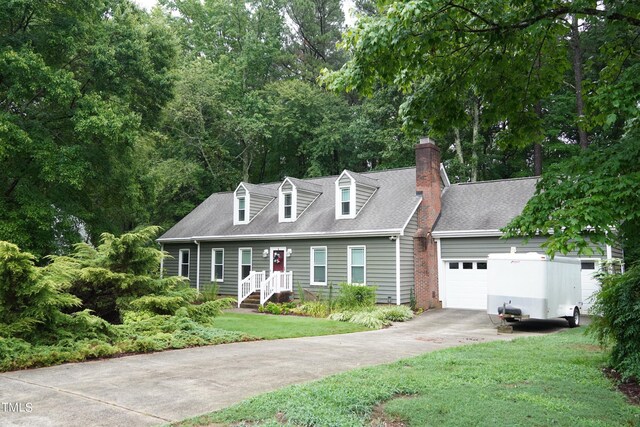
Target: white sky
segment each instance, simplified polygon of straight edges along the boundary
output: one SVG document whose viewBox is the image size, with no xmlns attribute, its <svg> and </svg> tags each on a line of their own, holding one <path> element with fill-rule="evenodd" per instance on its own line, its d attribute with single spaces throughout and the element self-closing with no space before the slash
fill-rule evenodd
<svg viewBox="0 0 640 427">
<path fill-rule="evenodd" d="M 349 26 L 354 22 L 355 18 L 351 12 L 354 8 L 354 4 L 353 0 L 343 0 L 343 11 L 345 15 L 345 23 Z M 147 10 L 149 10 L 157 4 L 157 0 L 132 0 L 137 4 Z"/>
</svg>

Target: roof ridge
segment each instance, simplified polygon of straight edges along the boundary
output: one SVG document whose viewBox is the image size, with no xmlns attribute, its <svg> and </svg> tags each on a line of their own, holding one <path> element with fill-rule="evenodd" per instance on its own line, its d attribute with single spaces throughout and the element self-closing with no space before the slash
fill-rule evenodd
<svg viewBox="0 0 640 427">
<path fill-rule="evenodd" d="M 481 184 L 492 183 L 501 182 L 518 181 L 527 180 L 540 179 L 540 176 L 530 176 L 532 177 L 527 177 L 507 178 L 503 179 L 487 180 L 473 182 L 469 182 L 453 183 L 450 185 L 468 185 Z"/>
</svg>

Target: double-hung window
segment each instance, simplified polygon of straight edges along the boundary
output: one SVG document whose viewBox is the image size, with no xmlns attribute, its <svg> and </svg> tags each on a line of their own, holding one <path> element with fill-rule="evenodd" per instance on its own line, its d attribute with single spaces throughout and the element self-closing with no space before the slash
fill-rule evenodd
<svg viewBox="0 0 640 427">
<path fill-rule="evenodd" d="M 366 246 L 348 246 L 348 282 L 354 284 L 366 284 Z"/>
<path fill-rule="evenodd" d="M 252 248 L 239 248 L 240 270 L 240 274 L 241 280 L 247 277 L 251 273 L 252 265 Z"/>
<path fill-rule="evenodd" d="M 284 218 L 287 219 L 291 219 L 292 217 L 292 204 L 293 206 L 292 199 L 292 193 L 284 193 Z"/>
<path fill-rule="evenodd" d="M 223 282 L 224 274 L 224 249 L 212 249 L 212 259 L 211 282 Z"/>
<path fill-rule="evenodd" d="M 188 279 L 189 275 L 190 253 L 190 249 L 181 249 L 179 252 L 179 276 L 187 277 Z"/>
<path fill-rule="evenodd" d="M 341 214 L 344 215 L 350 215 L 350 188 L 348 187 L 344 187 L 340 189 L 341 199 Z"/>
<path fill-rule="evenodd" d="M 327 285 L 327 247 L 311 247 L 311 285 Z"/>
<path fill-rule="evenodd" d="M 245 197 L 238 197 L 238 222 L 245 222 L 246 214 L 246 209 L 245 204 L 246 202 Z"/>
</svg>

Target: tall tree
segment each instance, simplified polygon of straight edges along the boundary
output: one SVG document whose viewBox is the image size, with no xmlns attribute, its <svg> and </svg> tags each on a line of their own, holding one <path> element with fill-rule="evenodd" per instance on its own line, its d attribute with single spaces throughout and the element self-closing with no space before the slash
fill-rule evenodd
<svg viewBox="0 0 640 427">
<path fill-rule="evenodd" d="M 552 168 L 540 183 L 540 191 L 520 218 L 510 228 L 511 233 L 531 235 L 541 230 L 553 230 L 548 245 L 550 250 L 588 249 L 587 241 L 615 243 L 622 230 L 638 224 L 637 194 L 615 186 L 622 198 L 605 196 L 606 189 L 615 184 L 608 176 L 633 189 L 637 180 L 637 162 L 628 163 L 620 158 L 637 158 L 636 147 L 640 77 L 639 45 L 640 11 L 635 3 L 612 1 L 595 6 L 591 1 L 472 1 L 463 3 L 421 0 L 404 2 L 385 2 L 381 15 L 362 18 L 354 32 L 347 33 L 344 44 L 353 57 L 340 72 L 327 75 L 326 80 L 333 88 L 370 92 L 378 83 L 393 82 L 408 94 L 402 110 L 410 123 L 428 122 L 433 126 L 457 126 L 464 116 L 463 94 L 473 84 L 485 102 L 484 117 L 500 129 L 496 136 L 498 143 L 519 145 L 548 142 L 546 124 L 564 115 L 574 129 L 560 132 L 552 137 L 566 144 L 584 141 L 584 130 L 592 135 L 591 148 L 565 164 Z M 574 101 L 567 104 L 567 82 L 572 86 Z M 590 49 L 589 55 L 582 53 L 583 63 L 577 64 L 578 55 L 585 47 Z M 584 22 L 584 30 L 576 34 L 575 20 Z M 584 109 L 579 113 L 577 98 L 581 95 Z M 570 113 L 558 110 L 572 104 Z M 574 86 L 582 83 L 582 91 Z"/>
<path fill-rule="evenodd" d="M 173 40 L 161 22 L 150 18 L 126 0 L 39 2 L 16 0 L 4 4 L 0 11 L 0 194 L 0 239 L 9 240 L 39 255 L 51 253 L 80 238 L 79 231 L 96 237 L 101 231 L 127 229 L 144 214 L 141 204 L 143 190 L 136 176 L 137 136 L 157 120 L 162 105 L 170 98 L 172 81 L 168 73 L 175 55 Z"/>
</svg>

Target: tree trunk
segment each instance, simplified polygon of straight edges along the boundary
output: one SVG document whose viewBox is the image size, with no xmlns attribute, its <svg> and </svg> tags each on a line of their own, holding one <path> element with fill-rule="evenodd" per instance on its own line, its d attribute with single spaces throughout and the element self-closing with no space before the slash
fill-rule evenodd
<svg viewBox="0 0 640 427">
<path fill-rule="evenodd" d="M 582 91 L 582 83 L 583 79 L 582 72 L 582 52 L 580 40 L 580 36 L 577 16 L 575 14 L 572 18 L 571 31 L 571 41 L 570 43 L 573 55 L 573 67 L 575 82 L 576 108 L 577 116 L 577 128 L 579 140 L 579 144 L 582 149 L 586 149 L 589 144 L 587 132 L 584 128 L 584 103 Z"/>
<path fill-rule="evenodd" d="M 471 165 L 471 174 L 470 178 L 471 182 L 476 182 L 478 177 L 478 158 L 479 142 L 478 144 L 479 136 L 479 126 L 480 104 L 480 99 L 474 95 L 472 98 L 472 142 Z"/>
<path fill-rule="evenodd" d="M 242 155 L 243 182 L 249 182 L 249 173 L 252 161 L 252 157 L 251 155 L 249 143 L 243 142 L 244 148 Z"/>
<path fill-rule="evenodd" d="M 464 160 L 461 141 L 460 136 L 459 128 L 455 127 L 454 130 L 454 145 L 457 156 L 459 161 L 461 165 L 464 165 Z"/>
<path fill-rule="evenodd" d="M 534 175 L 539 177 L 542 173 L 543 165 L 543 160 L 542 145 L 539 141 L 534 144 Z M 534 108 L 536 114 L 541 121 L 542 119 L 542 105 L 541 101 L 537 101 Z"/>
</svg>

